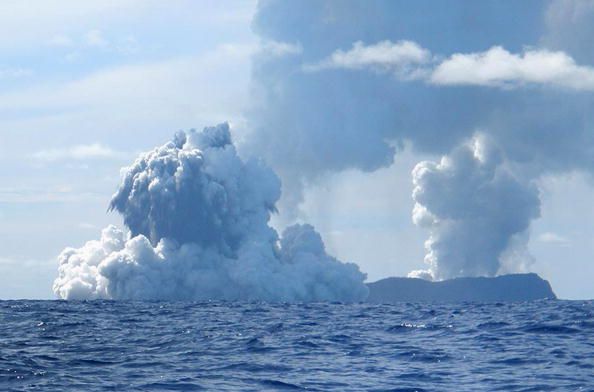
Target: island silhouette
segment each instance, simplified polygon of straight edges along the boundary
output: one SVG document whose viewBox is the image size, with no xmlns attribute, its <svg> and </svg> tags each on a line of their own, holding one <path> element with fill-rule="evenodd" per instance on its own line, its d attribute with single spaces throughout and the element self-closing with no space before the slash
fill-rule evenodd
<svg viewBox="0 0 594 392">
<path fill-rule="evenodd" d="M 434 282 L 418 278 L 390 277 L 371 283 L 367 283 L 370 291 L 366 302 L 379 303 L 416 302 L 489 302 L 512 301 L 526 301 L 557 298 L 548 281 L 543 279 L 533 272 L 523 274 L 512 274 L 493 277 L 464 277 Z"/>
</svg>

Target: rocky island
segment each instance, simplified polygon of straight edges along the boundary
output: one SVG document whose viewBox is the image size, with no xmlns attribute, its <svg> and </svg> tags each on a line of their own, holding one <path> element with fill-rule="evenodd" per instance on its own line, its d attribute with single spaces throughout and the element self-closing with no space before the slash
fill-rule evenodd
<svg viewBox="0 0 594 392">
<path fill-rule="evenodd" d="M 367 302 L 376 303 L 417 302 L 465 302 L 528 301 L 542 299 L 557 299 L 549 283 L 534 273 L 525 274 L 513 274 L 494 277 L 466 277 L 434 282 L 416 278 L 393 277 L 380 280 L 372 283 L 368 283 L 369 291 Z"/>
</svg>

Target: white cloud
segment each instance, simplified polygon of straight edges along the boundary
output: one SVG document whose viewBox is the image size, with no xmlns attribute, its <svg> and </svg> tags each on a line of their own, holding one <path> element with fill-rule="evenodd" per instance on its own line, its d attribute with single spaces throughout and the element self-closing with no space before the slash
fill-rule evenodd
<svg viewBox="0 0 594 392">
<path fill-rule="evenodd" d="M 483 52 L 467 53 L 456 53 L 441 61 L 427 49 L 412 41 L 383 41 L 367 46 L 358 40 L 349 51 L 336 50 L 327 58 L 317 63 L 304 65 L 303 70 L 313 72 L 329 69 L 369 70 L 383 72 L 389 72 L 404 80 L 419 79 L 435 85 L 469 85 L 511 88 L 532 84 L 545 85 L 576 90 L 594 90 L 594 67 L 578 65 L 573 58 L 564 52 L 544 49 L 528 49 L 521 53 L 512 53 L 500 46 L 495 46 Z"/>
<path fill-rule="evenodd" d="M 89 201 L 104 202 L 105 195 L 100 194 L 96 192 L 86 190 L 74 189 L 70 187 L 58 187 L 48 188 L 33 188 L 11 187 L 0 188 L 0 203 L 11 204 L 24 204 L 47 203 L 73 203 L 83 201 Z"/>
<path fill-rule="evenodd" d="M 346 51 L 340 50 L 336 50 L 327 58 L 316 64 L 305 65 L 303 70 L 310 71 L 316 71 L 328 69 L 369 69 L 387 72 L 393 72 L 410 76 L 414 76 L 417 72 L 421 71 L 420 66 L 430 62 L 431 58 L 431 53 L 414 42 L 405 40 L 394 42 L 386 40 L 375 44 L 366 46 L 363 42 L 359 41 L 355 42 L 350 50 Z"/>
<path fill-rule="evenodd" d="M 18 268 L 21 267 L 33 267 L 46 266 L 55 267 L 55 260 L 51 259 L 43 260 L 32 259 L 20 257 L 4 257 L 0 256 L 0 265 L 5 266 L 13 266 Z"/>
<path fill-rule="evenodd" d="M 256 44 L 234 43 L 228 43 L 220 45 L 216 50 L 219 54 L 231 57 L 242 58 L 248 59 L 251 56 L 258 53 L 264 52 L 269 55 L 276 57 L 295 55 L 301 54 L 303 50 L 302 46 L 299 44 L 295 44 L 270 40 L 266 40 Z"/>
<path fill-rule="evenodd" d="M 106 48 L 109 44 L 108 40 L 104 37 L 102 31 L 95 29 L 89 31 L 85 34 L 84 39 L 86 45 L 92 47 Z"/>
<path fill-rule="evenodd" d="M 57 34 L 53 36 L 47 41 L 50 46 L 63 47 L 68 47 L 73 45 L 73 41 L 72 38 L 65 34 Z"/>
<path fill-rule="evenodd" d="M 31 155 L 35 159 L 45 161 L 72 160 L 101 159 L 111 158 L 119 156 L 121 154 L 104 145 L 95 142 L 94 144 L 78 145 L 67 148 L 42 150 Z"/>
<path fill-rule="evenodd" d="M 294 55 L 302 53 L 303 49 L 301 45 L 275 41 L 265 41 L 260 44 L 260 50 L 265 51 L 272 55 L 279 56 Z"/>
<path fill-rule="evenodd" d="M 568 246 L 570 246 L 570 241 L 566 238 L 556 233 L 552 232 L 547 232 L 540 234 L 537 238 L 538 241 L 543 243 L 554 244 L 567 247 Z"/>
<path fill-rule="evenodd" d="M 20 78 L 32 75 L 33 73 L 30 69 L 20 68 L 0 68 L 0 79 L 13 79 Z"/>
<path fill-rule="evenodd" d="M 86 1 L 71 1 L 66 5 L 63 1 L 55 0 L 48 0 L 43 2 L 23 1 L 6 1 L 0 2 L 0 45 L 3 49 L 12 48 L 20 48 L 47 43 L 47 37 L 54 37 L 56 33 L 63 30 L 64 26 L 68 26 L 69 30 L 77 30 L 85 27 L 92 23 L 108 22 L 112 24 L 112 20 L 120 20 L 127 15 L 131 15 L 131 11 L 142 12 L 149 8 L 145 1 L 133 0 L 111 1 L 90 0 Z"/>
<path fill-rule="evenodd" d="M 130 0 L 107 1 L 103 0 L 70 1 L 56 0 L 30 1 L 10 1 L 0 1 L 0 46 L 5 54 L 13 50 L 20 54 L 24 49 L 30 49 L 48 44 L 48 37 L 53 37 L 60 33 L 70 35 L 75 41 L 91 27 L 99 29 L 110 37 L 146 29 L 161 28 L 164 21 L 177 25 L 170 30 L 176 30 L 181 27 L 184 31 L 194 29 L 198 32 L 207 31 L 226 31 L 247 28 L 256 7 L 256 0 L 246 0 L 234 1 L 232 6 L 224 2 L 213 0 L 206 0 L 198 2 L 190 0 L 177 0 L 169 3 L 165 6 L 158 1 Z M 190 32 L 189 36 L 200 36 Z"/>
<path fill-rule="evenodd" d="M 97 29 L 93 29 L 73 36 L 63 34 L 59 34 L 52 37 L 47 43 L 50 46 L 69 51 L 64 56 L 64 60 L 71 63 L 77 61 L 93 51 L 100 50 L 107 52 L 129 55 L 138 53 L 140 46 L 135 36 L 129 34 L 116 36 L 112 39 L 107 39 L 103 32 Z"/>
<path fill-rule="evenodd" d="M 537 84 L 550 85 L 578 90 L 594 90 L 594 68 L 586 66 L 577 65 L 571 56 L 559 51 L 554 52 L 542 49 L 536 50 L 527 50 L 520 54 L 513 54 L 498 45 L 484 52 L 464 54 L 458 53 L 453 55 L 444 61 L 435 68 L 430 78 L 431 83 L 443 85 L 475 85 L 505 87 L 515 87 L 526 84 Z"/>
<path fill-rule="evenodd" d="M 120 53 L 128 55 L 138 52 L 139 46 L 137 39 L 133 36 L 129 35 L 121 39 L 120 39 L 116 45 L 116 50 Z"/>
</svg>

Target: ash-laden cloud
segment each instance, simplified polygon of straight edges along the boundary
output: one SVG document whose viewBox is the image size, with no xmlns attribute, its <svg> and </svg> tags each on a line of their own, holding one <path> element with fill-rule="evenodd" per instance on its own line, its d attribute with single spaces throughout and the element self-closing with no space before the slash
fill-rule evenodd
<svg viewBox="0 0 594 392">
<path fill-rule="evenodd" d="M 532 177 L 575 170 L 594 172 L 594 112 L 588 109 L 594 105 L 594 51 L 591 44 L 591 27 L 594 22 L 594 8 L 572 0 L 505 2 L 490 0 L 478 2 L 459 0 L 443 3 L 426 0 L 412 2 L 378 1 L 304 1 L 298 3 L 271 0 L 260 3 L 253 24 L 255 32 L 265 41 L 284 42 L 301 47 L 301 52 L 285 56 L 274 56 L 264 52 L 255 56 L 253 70 L 253 106 L 247 116 L 254 132 L 242 147 L 246 152 L 263 157 L 282 178 L 286 190 L 282 196 L 297 204 L 301 188 L 329 174 L 350 169 L 373 171 L 390 165 L 404 142 L 409 141 L 414 151 L 442 155 L 462 143 L 480 129 L 494 139 L 511 161 L 522 164 Z M 572 29 L 571 37 L 564 33 L 564 25 Z"/>
<path fill-rule="evenodd" d="M 506 180 L 520 189 L 532 189 L 532 182 L 542 176 L 577 171 L 594 174 L 594 71 L 594 48 L 591 44 L 594 21 L 594 8 L 588 1 L 570 0 L 501 2 L 497 0 L 436 2 L 431 0 L 404 2 L 387 0 L 365 1 L 306 0 L 298 2 L 270 0 L 260 2 L 253 24 L 254 30 L 264 41 L 284 42 L 299 46 L 302 50 L 287 56 L 272 56 L 264 52 L 255 56 L 253 70 L 253 106 L 248 117 L 254 132 L 242 148 L 246 151 L 263 157 L 282 178 L 285 189 L 280 205 L 281 212 L 296 210 L 303 189 L 330 174 L 352 169 L 368 172 L 392 165 L 394 157 L 407 142 L 415 153 L 445 155 L 463 145 L 480 129 L 506 156 L 506 170 L 510 177 L 513 170 L 517 180 Z M 447 238 L 446 232 L 462 236 L 464 230 L 431 229 L 441 238 L 432 248 L 437 256 L 441 244 L 457 243 L 461 254 L 483 256 L 489 261 L 476 260 L 477 271 L 462 265 L 467 274 L 494 273 L 504 257 L 521 254 L 521 247 L 508 248 L 507 242 L 522 243 L 528 235 L 523 223 L 517 229 L 499 221 L 500 227 L 477 234 L 487 244 L 480 253 L 471 238 Z M 477 188 L 462 188 L 443 202 L 443 208 L 461 206 L 472 194 L 460 193 L 462 189 L 479 194 L 484 190 Z M 508 197 L 497 174 L 487 195 L 495 207 Z M 475 215 L 486 214 L 485 222 L 495 218 L 488 208 Z M 477 163 L 477 173 L 490 172 Z M 442 276 L 460 275 L 456 272 L 438 272 Z M 534 216 L 519 220 L 527 225 Z M 435 216 L 447 216 L 447 212 L 439 211 Z"/>
<path fill-rule="evenodd" d="M 542 18 L 542 3 L 537 1 L 515 2 L 485 1 L 478 3 L 459 1 L 444 3 L 426 0 L 412 2 L 333 0 L 290 2 L 272 0 L 260 2 L 253 24 L 254 30 L 264 41 L 283 42 L 301 47 L 301 52 L 278 57 L 264 52 L 255 55 L 253 66 L 253 105 L 247 116 L 253 131 L 242 150 L 264 158 L 283 179 L 283 186 L 291 192 L 283 192 L 283 197 L 298 203 L 300 189 L 330 173 L 353 169 L 372 171 L 391 165 L 395 154 L 408 139 L 415 150 L 443 154 L 470 136 L 479 128 L 498 134 L 503 126 L 493 114 L 500 110 L 508 111 L 509 107 L 527 106 L 521 91 L 509 101 L 516 92 L 498 89 L 436 85 L 424 81 L 426 67 L 437 61 L 432 55 L 447 56 L 457 53 L 482 53 L 499 44 L 512 53 L 522 52 L 524 45 L 539 39 L 538 24 Z M 507 20 L 502 30 L 502 19 L 513 14 L 513 20 Z M 540 99 L 537 94 L 530 93 L 530 99 Z M 530 133 L 529 128 L 512 131 Z M 551 124 L 546 118 L 538 123 Z M 514 123 L 517 115 L 508 120 Z"/>
<path fill-rule="evenodd" d="M 365 299 L 368 291 L 363 283 L 365 276 L 355 264 L 343 263 L 326 254 L 321 237 L 310 225 L 295 225 L 287 228 L 281 237 L 267 224 L 280 196 L 280 182 L 276 175 L 259 160 L 243 161 L 236 153 L 227 123 L 199 131 L 180 132 L 168 143 L 140 156 L 125 172 L 122 184 L 112 199 L 110 207 L 123 215 L 129 234 L 113 226 L 105 228 L 99 240 L 90 241 L 80 248 L 66 248 L 59 257 L 59 275 L 52 286 L 57 296 L 66 299 L 201 299 L 299 301 L 357 301 Z"/>
<path fill-rule="evenodd" d="M 523 182 L 514 177 L 506 168 L 502 152 L 485 135 L 477 135 L 471 141 L 456 148 L 438 162 L 426 161 L 418 163 L 413 171 L 414 198 L 413 223 L 429 229 L 430 236 L 425 245 L 427 250 L 425 261 L 430 266 L 428 270 L 412 271 L 411 276 L 438 280 L 466 276 L 493 276 L 502 272 L 515 272 L 531 260 L 525 249 L 527 236 L 524 235 L 532 220 L 540 217 L 540 202 L 537 188 L 529 182 Z M 511 257 L 520 257 L 516 260 L 505 260 Z"/>
</svg>

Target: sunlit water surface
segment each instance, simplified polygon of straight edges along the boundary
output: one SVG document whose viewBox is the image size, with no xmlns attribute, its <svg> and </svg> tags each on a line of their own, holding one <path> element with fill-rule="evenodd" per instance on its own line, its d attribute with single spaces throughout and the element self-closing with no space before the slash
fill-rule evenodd
<svg viewBox="0 0 594 392">
<path fill-rule="evenodd" d="M 460 391 L 499 390 L 503 391 L 594 390 L 594 302 L 546 301 L 523 303 L 400 304 L 396 305 L 285 304 L 201 302 L 124 302 L 2 301 L 0 305 L 1 348 L 0 355 L 0 390 L 102 391 L 157 390 L 335 390 Z"/>
</svg>

